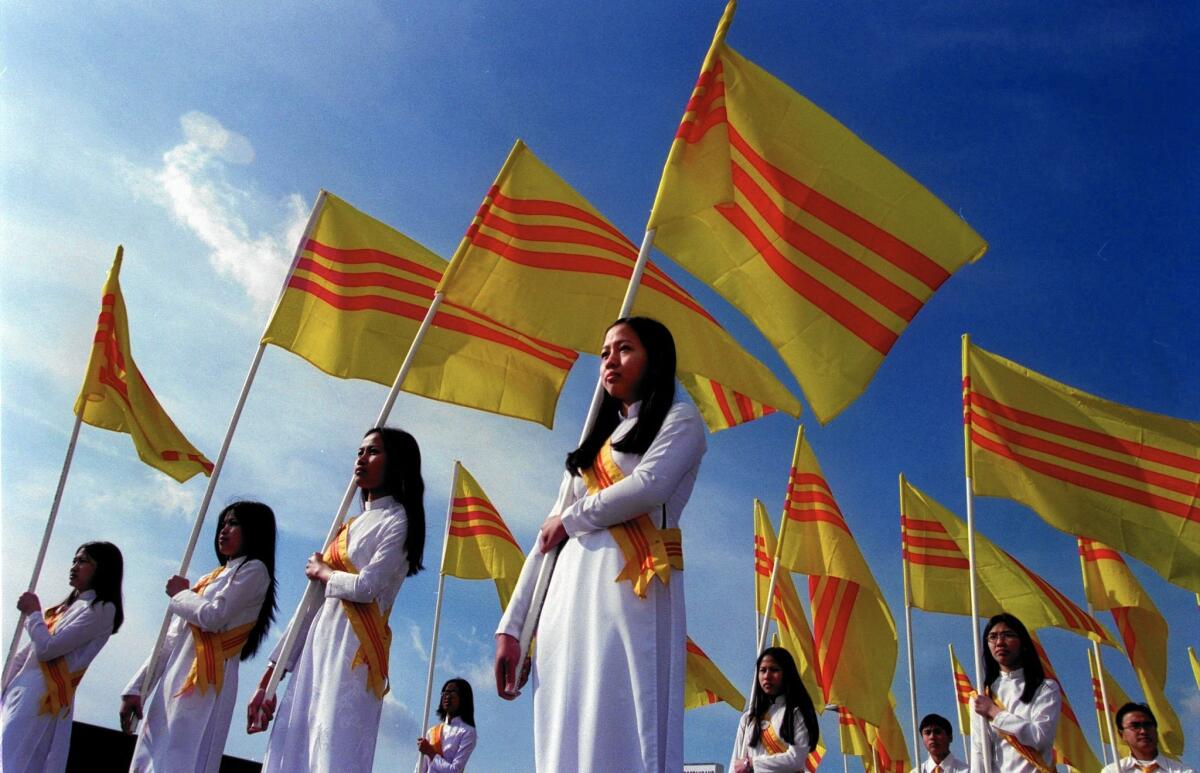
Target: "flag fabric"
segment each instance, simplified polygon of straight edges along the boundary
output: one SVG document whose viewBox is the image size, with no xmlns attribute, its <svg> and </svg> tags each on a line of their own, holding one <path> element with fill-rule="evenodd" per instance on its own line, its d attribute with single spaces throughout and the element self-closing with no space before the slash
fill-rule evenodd
<svg viewBox="0 0 1200 773">
<path fill-rule="evenodd" d="M 1084 538 L 1078 538 L 1085 593 L 1092 608 L 1098 611 L 1108 610 L 1112 616 L 1125 650 L 1148 705 L 1158 721 L 1159 751 L 1176 759 L 1184 753 L 1184 739 L 1181 722 L 1166 696 L 1168 623 L 1126 564 L 1120 553 L 1101 543 Z"/>
<path fill-rule="evenodd" d="M 1131 701 L 1128 695 L 1102 665 L 1097 663 L 1093 652 L 1089 648 L 1088 659 L 1095 707 L 1098 723 L 1102 729 L 1100 735 L 1102 744 L 1109 736 L 1115 739 L 1119 757 L 1130 755 L 1130 749 L 1115 726 L 1115 716 L 1120 707 Z M 1107 692 L 1108 702 L 1104 701 L 1104 692 Z M 1101 687 L 1101 676 L 1103 680 L 1103 691 Z"/>
<path fill-rule="evenodd" d="M 928 611 L 971 615 L 967 525 L 947 509 L 902 478 L 901 491 L 901 517 L 902 555 L 909 575 L 912 606 Z M 1030 628 L 1058 627 L 1114 647 L 1117 643 L 1099 622 L 1044 579 L 975 530 L 975 543 L 978 611 L 985 618 L 1003 612 L 1014 614 Z"/>
<path fill-rule="evenodd" d="M 262 341 L 291 351 L 330 375 L 391 385 L 429 308 L 447 263 L 428 249 L 328 192 L 321 192 L 310 229 L 301 246 L 275 312 Z M 430 398 L 552 426 L 557 397 L 578 354 L 570 349 L 534 339 L 465 306 L 445 300 L 437 311 L 403 384 L 404 391 Z"/>
<path fill-rule="evenodd" d="M 441 573 L 465 579 L 494 579 L 502 611 L 507 607 L 524 562 L 524 554 L 515 538 L 482 488 L 461 463 L 456 463 L 447 540 Z"/>
<path fill-rule="evenodd" d="M 617 318 L 639 253 L 634 244 L 518 140 L 457 250 L 441 285 L 447 300 L 467 306 L 535 336 L 575 350 L 599 354 L 606 328 Z M 657 319 L 670 329 L 677 345 L 677 372 L 712 432 L 778 411 L 799 416 L 799 402 L 764 365 L 743 349 L 691 295 L 650 261 L 638 287 L 631 313 Z"/>
<path fill-rule="evenodd" d="M 958 268 L 981 257 L 987 246 L 981 237 L 931 193 L 814 104 L 728 46 L 724 39 L 734 5 L 731 1 L 722 19 L 670 150 L 650 220 L 655 246 L 737 306 L 772 342 L 797 379 L 821 423 L 831 420 L 862 393 L 897 339 L 930 297 Z"/>
<path fill-rule="evenodd" d="M 1084 736 L 1077 716 L 1067 696 L 1065 687 L 1056 674 L 1046 652 L 1036 634 L 1031 631 L 1031 637 L 1043 666 L 1046 678 L 1056 680 L 1062 692 L 1061 711 L 1053 747 L 1053 765 L 1062 765 L 1087 773 L 1097 773 L 1102 767 Z"/>
<path fill-rule="evenodd" d="M 686 649 L 686 660 L 684 694 L 684 708 L 687 710 L 724 701 L 740 713 L 745 707 L 745 698 L 732 684 L 701 648 L 688 636 L 685 643 Z"/>
<path fill-rule="evenodd" d="M 1188 651 L 1189 659 L 1197 689 L 1200 690 L 1200 659 L 1198 659 L 1195 651 L 1190 645 L 1187 649 Z"/>
<path fill-rule="evenodd" d="M 1096 540 L 1145 562 L 1168 581 L 1195 592 L 1200 591 L 1200 423 L 1166 417 L 1111 402 L 1053 380 L 975 346 L 963 336 L 963 390 L 967 464 L 974 494 L 1008 498 L 1025 504 L 1053 526 L 1068 533 Z"/>
<path fill-rule="evenodd" d="M 771 617 L 777 624 L 779 645 L 788 650 L 793 656 L 805 687 L 818 713 L 824 712 L 824 702 L 814 668 L 815 658 L 813 636 L 790 573 L 781 567 L 777 576 Z M 763 504 L 757 498 L 754 502 L 756 594 L 757 611 L 761 615 L 766 614 L 766 605 L 777 544 L 773 526 Z"/>
<path fill-rule="evenodd" d="M 817 743 L 806 757 L 805 770 L 808 773 L 815 773 L 826 754 L 827 749 L 819 739 Z"/>
<path fill-rule="evenodd" d="M 867 723 L 862 719 L 857 717 L 844 707 L 838 705 L 839 745 L 841 753 L 845 755 L 857 756 L 869 763 L 873 757 L 872 746 L 867 734 Z"/>
<path fill-rule="evenodd" d="M 972 680 L 965 671 L 955 655 L 952 645 L 948 645 L 949 649 L 952 676 L 955 692 L 960 735 L 970 735 L 971 713 L 970 703 L 971 699 L 976 693 Z"/>
<path fill-rule="evenodd" d="M 83 422 L 100 428 L 129 434 L 141 460 L 182 483 L 199 473 L 210 475 L 214 466 L 183 435 L 160 404 L 133 359 L 127 316 L 119 281 L 119 274 L 123 259 L 123 246 L 118 246 L 114 261 L 102 290 L 101 306 L 86 374 L 73 411 Z"/>
<path fill-rule="evenodd" d="M 798 430 L 781 528 L 785 534 L 779 554 L 783 568 L 809 575 L 809 591 L 815 646 L 815 667 L 824 702 L 839 704 L 873 725 L 882 723 L 889 709 L 888 690 L 894 674 L 897 651 L 897 636 L 894 620 L 878 586 L 849 529 L 810 446 L 805 442 L 802 425 Z"/>
<path fill-rule="evenodd" d="M 867 725 L 867 736 L 875 751 L 880 770 L 890 773 L 909 773 L 911 764 L 903 731 L 895 715 L 895 698 L 889 693 L 890 710 L 885 714 L 883 723 L 879 726 Z"/>
</svg>

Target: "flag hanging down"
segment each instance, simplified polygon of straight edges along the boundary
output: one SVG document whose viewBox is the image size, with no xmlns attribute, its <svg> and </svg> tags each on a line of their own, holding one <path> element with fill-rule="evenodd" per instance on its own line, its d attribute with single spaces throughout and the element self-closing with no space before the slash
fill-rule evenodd
<svg viewBox="0 0 1200 773">
<path fill-rule="evenodd" d="M 618 315 L 636 260 L 638 248 L 518 139 L 464 237 L 441 284 L 448 300 L 477 310 L 529 334 L 578 351 L 599 353 L 605 330 Z M 741 347 L 696 300 L 652 262 L 647 264 L 631 313 L 657 319 L 671 330 L 677 347 L 679 379 L 691 395 L 712 432 L 780 411 L 797 417 L 799 402 L 764 365 Z"/>
<path fill-rule="evenodd" d="M 902 554 L 909 574 L 913 606 L 927 611 L 971 615 L 967 526 L 952 513 L 906 480 L 902 480 L 901 520 Z M 1003 612 L 1014 614 L 1030 628 L 1058 627 L 1113 647 L 1117 644 L 1102 624 L 1039 575 L 1030 570 L 1010 554 L 996 546 L 976 530 L 975 543 L 978 611 L 985 618 Z"/>
<path fill-rule="evenodd" d="M 262 340 L 293 352 L 327 373 L 340 378 L 364 379 L 391 386 L 429 306 L 447 263 L 415 241 L 324 191 L 314 214 L 314 224 L 298 255 L 275 313 Z M 446 301 L 438 310 L 402 387 L 406 392 L 430 398 L 552 426 L 558 395 L 577 354 L 569 349 L 540 341 L 501 324 L 467 307 Z"/>
<path fill-rule="evenodd" d="M 974 494 L 1009 498 L 1027 505 L 1052 526 L 1071 534 L 1094 539 L 1145 562 L 1168 581 L 1195 592 L 1200 591 L 1200 424 L 1146 412 L 1108 401 L 1053 380 L 975 346 L 963 336 L 963 396 L 968 468 Z"/>
<path fill-rule="evenodd" d="M 867 735 L 875 751 L 880 770 L 890 773 L 908 773 L 910 769 L 910 760 L 903 731 L 896 717 L 894 696 L 889 692 L 890 709 L 884 717 L 884 721 L 880 726 L 867 725 Z"/>
<path fill-rule="evenodd" d="M 815 656 L 813 637 L 790 572 L 781 567 L 776 579 L 771 618 L 777 623 L 779 644 L 792 654 L 805 687 L 818 713 L 824 712 L 824 702 L 814 668 Z M 756 593 L 757 612 L 761 615 L 766 613 L 766 606 L 777 543 L 773 527 L 763 504 L 756 498 L 754 502 Z"/>
<path fill-rule="evenodd" d="M 815 746 L 806 757 L 805 770 L 808 773 L 815 773 L 826 754 L 826 748 L 822 741 L 819 740 Z"/>
<path fill-rule="evenodd" d="M 809 575 L 809 593 L 815 645 L 815 668 L 825 703 L 839 704 L 871 724 L 881 724 L 890 708 L 888 698 L 897 656 L 897 636 L 894 621 L 880 590 L 855 541 L 800 427 L 798 432 L 785 503 L 780 561 L 787 569 Z"/>
<path fill-rule="evenodd" d="M 685 643 L 686 648 L 684 698 L 684 709 L 688 710 L 719 702 L 725 702 L 741 713 L 745 707 L 745 698 L 732 684 L 701 648 L 688 636 Z"/>
<path fill-rule="evenodd" d="M 656 229 L 655 246 L 718 291 L 759 327 L 794 373 L 820 422 L 828 422 L 862 393 L 894 343 L 933 293 L 960 267 L 981 257 L 988 245 L 967 224 L 926 189 L 797 92 L 730 48 L 724 41 L 735 3 L 729 2 L 668 155 L 649 226 Z"/>
<path fill-rule="evenodd" d="M 1131 751 L 1118 730 L 1114 729 L 1116 712 L 1125 704 L 1131 702 L 1127 694 L 1104 667 L 1098 668 L 1094 654 L 1089 648 L 1088 657 L 1094 701 L 1098 722 L 1104 729 L 1101 738 L 1102 745 L 1106 736 L 1103 733 L 1111 733 L 1116 741 L 1118 752 L 1121 757 L 1128 756 Z M 1104 690 L 1108 696 L 1107 705 L 1104 700 Z M 1103 678 L 1103 692 L 1101 686 L 1101 674 Z"/>
<path fill-rule="evenodd" d="M 967 674 L 955 654 L 952 645 L 948 645 L 949 650 L 952 675 L 955 691 L 958 716 L 959 732 L 964 735 L 970 735 L 971 719 L 971 710 L 970 705 L 971 699 L 976 693 L 971 679 Z"/>
<path fill-rule="evenodd" d="M 210 475 L 214 466 L 186 439 L 161 406 L 137 367 L 132 355 L 127 316 L 119 281 L 119 274 L 123 258 L 123 247 L 119 246 L 102 291 L 101 308 L 85 377 L 73 411 L 84 422 L 100 428 L 130 434 L 140 460 L 182 483 L 199 473 Z"/>
<path fill-rule="evenodd" d="M 467 579 L 494 579 L 502 611 L 507 607 L 524 562 L 524 554 L 508 527 L 482 488 L 461 463 L 456 463 L 454 488 L 452 495 L 447 541 L 441 570 L 442 574 Z"/>
<path fill-rule="evenodd" d="M 1184 737 L 1180 720 L 1166 696 L 1168 623 L 1126 564 L 1120 553 L 1100 543 L 1084 538 L 1078 538 L 1086 597 L 1094 610 L 1110 610 L 1130 662 L 1146 700 L 1158 722 L 1159 750 L 1167 756 L 1178 759 L 1184 752 Z"/>
<path fill-rule="evenodd" d="M 1062 692 L 1062 706 L 1053 746 L 1053 765 L 1062 765 L 1086 773 L 1096 773 L 1101 770 L 1101 766 L 1084 735 L 1077 716 L 1067 696 L 1065 687 L 1056 674 L 1046 652 L 1036 634 L 1031 631 L 1031 637 L 1043 666 L 1046 678 L 1057 682 Z"/>
<path fill-rule="evenodd" d="M 839 745 L 842 755 L 858 756 L 869 764 L 873 757 L 872 746 L 867 734 L 867 723 L 862 719 L 853 715 L 849 710 L 842 706 L 837 706 L 839 733 Z"/>
</svg>

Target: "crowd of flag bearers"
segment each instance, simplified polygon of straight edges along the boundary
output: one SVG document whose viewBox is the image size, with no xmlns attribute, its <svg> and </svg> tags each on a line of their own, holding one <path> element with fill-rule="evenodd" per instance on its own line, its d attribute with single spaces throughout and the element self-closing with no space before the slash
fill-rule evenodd
<svg viewBox="0 0 1200 773">
<path fill-rule="evenodd" d="M 966 522 L 900 476 L 899 504 L 912 746 L 929 752 L 914 768 L 891 689 L 900 649 L 896 621 L 800 426 L 777 533 L 762 502 L 754 501 L 757 649 L 749 704 L 686 630 L 684 513 L 712 433 L 778 413 L 799 415 L 800 400 L 647 255 L 653 245 L 739 306 L 777 349 L 823 423 L 858 397 L 915 313 L 957 269 L 980 258 L 988 246 L 959 216 L 829 116 L 727 45 L 733 2 L 726 9 L 675 137 L 640 249 L 518 140 L 449 262 L 330 193 L 320 192 L 213 464 L 169 420 L 134 363 L 120 282 L 121 249 L 110 273 L 66 461 L 3 674 L 3 770 L 63 770 L 76 692 L 89 664 L 122 623 L 122 553 L 109 542 L 87 542 L 74 555 L 66 599 L 45 610 L 34 593 L 82 422 L 130 434 L 141 458 L 181 482 L 200 472 L 210 478 L 180 570 L 167 580 L 163 631 L 115 703 L 123 730 L 138 735 L 131 771 L 216 771 L 235 716 L 239 663 L 256 655 L 276 619 L 276 516 L 255 500 L 229 503 L 215 519 L 215 568 L 189 580 L 188 566 L 240 415 L 267 343 L 295 352 L 329 374 L 392 385 L 375 426 L 362 437 L 343 505 L 303 570 L 309 584 L 246 707 L 246 733 L 266 733 L 264 771 L 370 770 L 392 669 L 428 668 L 422 729 L 413 754 L 418 771 L 462 771 L 478 745 L 473 687 L 460 677 L 445 682 L 429 724 L 444 576 L 494 580 L 502 612 L 495 630 L 495 690 L 512 701 L 532 676 L 533 754 L 538 771 L 680 771 L 684 763 L 683 711 L 724 701 L 744 713 L 729 725 L 731 771 L 814 771 L 826 755 L 817 715 L 836 712 L 840 750 L 874 773 L 1044 773 L 1058 766 L 1093 773 L 1101 768 L 1035 631 L 1054 626 L 1086 638 L 1106 773 L 1182 773 L 1183 727 L 1165 695 L 1168 626 L 1122 556 L 1134 556 L 1183 589 L 1200 593 L 1200 425 L 1118 405 L 1052 380 L 962 339 Z M 600 378 L 579 445 L 567 454 L 559 495 L 526 554 L 476 480 L 455 462 L 428 663 L 392 663 L 390 618 L 405 580 L 423 570 L 427 525 L 418 439 L 386 424 L 397 390 L 551 426 L 560 389 L 581 351 L 600 355 Z M 1016 499 L 1077 540 L 1088 605 L 1085 610 L 974 528 L 974 494 Z M 953 753 L 954 726 L 935 712 L 917 722 L 912 609 L 970 616 L 974 677 L 949 653 L 962 758 Z M 1104 668 L 1102 647 L 1127 655 L 1146 702 L 1132 703 Z M 808 615 L 791 575 L 808 575 Z M 1108 610 L 1120 635 L 1113 637 L 1093 614 Z M 356 494 L 362 512 L 344 518 Z"/>
</svg>

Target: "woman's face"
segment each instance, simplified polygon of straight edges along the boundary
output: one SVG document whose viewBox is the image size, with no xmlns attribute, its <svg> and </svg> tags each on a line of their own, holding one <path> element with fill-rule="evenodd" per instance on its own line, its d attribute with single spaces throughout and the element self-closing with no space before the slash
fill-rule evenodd
<svg viewBox="0 0 1200 773">
<path fill-rule="evenodd" d="M 460 696 L 458 683 L 454 682 L 450 682 L 444 686 L 441 694 L 440 707 L 445 713 L 447 718 L 458 716 L 460 709 Z"/>
<path fill-rule="evenodd" d="M 224 557 L 231 558 L 241 555 L 243 551 L 243 537 L 241 524 L 235 512 L 229 511 L 223 518 L 222 524 L 218 534 L 218 550 Z"/>
<path fill-rule="evenodd" d="M 355 479 L 357 486 L 366 491 L 375 491 L 382 488 L 385 483 L 386 467 L 386 457 L 382 439 L 379 433 L 373 432 L 365 436 L 358 450 L 354 471 Z"/>
<path fill-rule="evenodd" d="M 90 589 L 97 565 L 95 560 L 80 547 L 74 556 L 69 573 L 69 583 L 72 588 L 80 592 Z"/>
<path fill-rule="evenodd" d="M 601 354 L 601 371 L 604 388 L 608 394 L 627 406 L 640 399 L 642 381 L 647 368 L 648 354 L 636 332 L 628 324 L 621 324 L 610 328 L 606 334 Z"/>
<path fill-rule="evenodd" d="M 999 665 L 1002 671 L 1008 672 L 1020 668 L 1021 658 L 1021 643 L 1018 633 L 1003 622 L 999 622 L 989 630 L 986 636 L 986 641 L 990 652 Z"/>
<path fill-rule="evenodd" d="M 783 670 L 772 656 L 766 654 L 759 662 L 757 678 L 762 692 L 770 697 L 777 697 L 783 690 Z"/>
</svg>

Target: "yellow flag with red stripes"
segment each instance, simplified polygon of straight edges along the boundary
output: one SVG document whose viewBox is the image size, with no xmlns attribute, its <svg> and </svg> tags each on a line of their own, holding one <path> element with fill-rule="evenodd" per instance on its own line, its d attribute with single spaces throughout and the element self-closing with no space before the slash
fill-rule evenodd
<svg viewBox="0 0 1200 773">
<path fill-rule="evenodd" d="M 955 655 L 952 644 L 948 644 L 952 678 L 956 700 L 959 733 L 963 735 L 970 735 L 971 715 L 970 701 L 976 692 L 972 681 Z"/>
<path fill-rule="evenodd" d="M 745 699 L 703 650 L 688 636 L 685 643 L 686 651 L 685 666 L 684 709 L 688 710 L 723 701 L 739 712 L 744 711 Z"/>
<path fill-rule="evenodd" d="M 1098 724 L 1101 728 L 1100 738 L 1102 743 L 1110 737 L 1115 739 L 1120 757 L 1128 756 L 1130 751 L 1121 734 L 1115 727 L 1116 712 L 1125 704 L 1131 702 L 1128 695 L 1102 664 L 1098 666 L 1093 652 L 1089 648 L 1088 657 L 1094 703 Z M 1108 699 L 1106 704 L 1104 699 L 1105 691 Z M 1103 691 L 1100 685 L 1103 677 Z"/>
<path fill-rule="evenodd" d="M 842 706 L 837 706 L 839 733 L 839 744 L 842 755 L 858 756 L 865 761 L 869 761 L 873 758 L 872 746 L 867 734 L 867 723 Z"/>
<path fill-rule="evenodd" d="M 1200 690 L 1200 658 L 1198 658 L 1193 647 L 1190 646 L 1186 649 L 1188 650 L 1189 660 L 1194 678 L 1198 690 Z"/>
<path fill-rule="evenodd" d="M 119 282 L 119 274 L 123 259 L 123 247 L 119 246 L 102 291 L 101 308 L 85 377 L 73 411 L 85 423 L 108 430 L 130 434 L 140 460 L 182 483 L 199 473 L 210 475 L 214 466 L 190 443 L 161 406 L 133 360 L 126 310 Z"/>
<path fill-rule="evenodd" d="M 823 743 L 819 739 L 817 743 L 806 757 L 805 766 L 806 773 L 815 773 L 826 754 L 827 750 Z"/>
<path fill-rule="evenodd" d="M 726 44 L 725 35 L 735 5 L 729 2 L 668 155 L 649 226 L 656 229 L 654 245 L 736 305 L 775 346 L 796 377 L 820 422 L 828 422 L 860 395 L 898 338 L 929 298 L 960 267 L 979 258 L 988 247 L 982 238 L 935 196 L 825 112 Z"/>
<path fill-rule="evenodd" d="M 1110 611 L 1129 660 L 1146 700 L 1158 721 L 1159 751 L 1176 759 L 1184 753 L 1184 737 L 1180 720 L 1166 696 L 1168 624 L 1150 597 L 1130 570 L 1120 553 L 1101 543 L 1084 538 L 1078 538 L 1085 592 L 1093 609 Z"/>
<path fill-rule="evenodd" d="M 883 723 L 878 726 L 867 724 L 867 737 L 873 748 L 881 770 L 890 773 L 909 773 L 911 763 L 903 731 L 895 715 L 895 698 L 889 693 L 890 710 L 885 714 Z"/>
<path fill-rule="evenodd" d="M 815 669 L 825 703 L 839 704 L 873 725 L 882 723 L 889 709 L 888 692 L 894 674 L 897 651 L 897 636 L 894 620 L 878 586 L 853 537 L 801 427 L 798 431 L 785 504 L 780 556 L 783 568 L 809 575 L 809 592 L 815 647 Z"/>
<path fill-rule="evenodd" d="M 441 570 L 442 574 L 467 579 L 494 579 L 502 610 L 507 607 L 524 562 L 524 554 L 505 522 L 480 485 L 461 463 L 456 462 L 446 545 Z"/>
<path fill-rule="evenodd" d="M 1068 533 L 1096 540 L 1145 562 L 1168 581 L 1200 593 L 1200 423 L 1166 417 L 1111 402 L 1053 380 L 975 346 L 963 336 L 963 386 L 967 463 L 974 494 L 1009 498 L 1031 507 L 1044 521 Z"/>
<path fill-rule="evenodd" d="M 441 286 L 448 300 L 470 307 L 535 336 L 578 351 L 599 353 L 605 329 L 617 316 L 637 259 L 637 247 L 518 139 L 455 254 Z M 651 261 L 639 283 L 632 313 L 657 319 L 670 329 L 677 345 L 678 375 L 712 432 L 780 411 L 795 416 L 800 412 L 799 402 L 764 365 L 742 348 L 688 292 Z"/>
<path fill-rule="evenodd" d="M 824 712 L 824 703 L 814 667 L 815 659 L 814 641 L 805 613 L 789 571 L 781 567 L 776 580 L 771 616 L 777 626 L 779 644 L 792 654 L 805 687 L 818 713 Z M 766 606 L 777 543 L 773 526 L 762 502 L 754 499 L 755 542 L 754 546 L 757 612 L 761 615 L 766 614 Z"/>
<path fill-rule="evenodd" d="M 931 497 L 901 477 L 901 517 L 902 555 L 910 583 L 913 606 L 927 611 L 971 615 L 967 528 L 965 523 Z M 1039 575 L 1026 567 L 1012 555 L 1001 549 L 976 530 L 975 535 L 978 610 L 980 615 L 991 616 L 1004 611 L 1016 615 L 1030 628 L 1058 627 L 1115 647 L 1116 643 L 1102 624 Z"/>
<path fill-rule="evenodd" d="M 1031 636 L 1047 678 L 1058 682 L 1062 693 L 1061 711 L 1053 747 L 1053 764 L 1064 765 L 1077 770 L 1093 773 L 1100 770 L 1101 766 L 1084 735 L 1077 716 L 1068 698 L 1064 685 L 1055 672 L 1045 650 L 1036 635 L 1031 631 Z"/>
<path fill-rule="evenodd" d="M 447 263 L 428 249 L 328 192 L 321 193 L 312 222 L 263 341 L 296 353 L 331 376 L 369 380 L 390 386 L 430 305 Z M 444 300 L 418 350 L 402 388 L 409 393 L 552 426 L 558 396 L 577 355 L 573 350 L 538 340 L 499 323 L 472 308 Z"/>
</svg>

